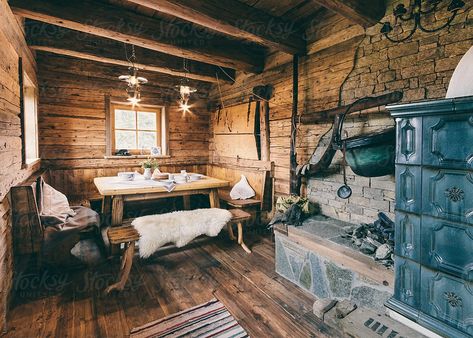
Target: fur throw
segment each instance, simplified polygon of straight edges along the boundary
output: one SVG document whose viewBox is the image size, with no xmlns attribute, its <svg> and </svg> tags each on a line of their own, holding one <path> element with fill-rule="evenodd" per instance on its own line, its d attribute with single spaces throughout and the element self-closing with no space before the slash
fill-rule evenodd
<svg viewBox="0 0 473 338">
<path fill-rule="evenodd" d="M 182 247 L 200 235 L 205 235 L 213 237 L 217 236 L 221 230 L 231 219 L 232 215 L 228 210 L 214 208 L 210 209 L 201 209 L 186 211 L 180 211 L 158 215 L 143 216 L 135 219 L 132 224 L 140 235 L 139 246 L 139 253 L 142 258 L 146 258 L 150 256 L 154 253 L 161 247 L 169 243 L 173 243 L 178 247 Z"/>
</svg>

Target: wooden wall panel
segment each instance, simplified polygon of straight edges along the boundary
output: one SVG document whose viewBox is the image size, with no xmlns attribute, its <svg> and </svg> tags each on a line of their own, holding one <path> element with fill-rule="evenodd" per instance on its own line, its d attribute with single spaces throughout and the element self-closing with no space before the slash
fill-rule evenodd
<svg viewBox="0 0 473 338">
<path fill-rule="evenodd" d="M 256 145 L 256 140 L 255 135 L 251 134 L 232 134 L 224 135 L 218 134 L 214 136 L 215 150 L 216 156 L 226 156 L 236 158 L 258 160 L 258 153 Z"/>
<path fill-rule="evenodd" d="M 256 102 L 252 102 L 251 104 L 242 104 L 229 107 L 222 109 L 214 113 L 213 130 L 214 134 L 254 134 L 255 128 L 255 120 Z"/>
<path fill-rule="evenodd" d="M 243 74 L 239 72 L 234 85 L 221 85 L 222 97 L 225 105 L 237 104 L 248 99 L 254 86 L 271 84 L 274 88 L 273 97 L 270 101 L 270 160 L 275 162 L 275 186 L 274 190 L 276 195 L 289 194 L 289 155 L 291 126 L 290 120 L 292 105 L 292 59 L 277 53 L 269 56 L 265 71 L 259 75 Z M 338 101 L 338 89 L 353 66 L 353 62 L 356 46 L 360 39 L 355 38 L 338 45 L 328 45 L 325 49 L 311 55 L 300 58 L 299 101 L 300 112 L 321 110 L 337 106 Z M 348 21 L 334 14 L 327 13 L 323 24 L 317 24 L 315 31 L 323 28 L 325 36 L 336 33 L 335 28 L 330 27 L 333 23 L 337 29 L 350 27 Z M 297 152 L 300 162 L 306 161 L 310 156 L 314 142 L 304 143 L 300 141 L 305 139 L 308 129 L 301 128 L 298 133 L 302 133 L 297 146 Z M 218 88 L 214 88 L 211 93 L 211 97 L 217 104 L 221 101 Z M 316 127 L 312 125 L 310 129 L 317 130 L 317 134 L 321 134 L 328 129 L 328 125 L 321 125 Z M 211 140 L 211 158 L 216 155 L 217 147 L 215 143 L 216 135 Z M 215 112 L 212 117 L 212 122 L 216 118 Z M 314 39 L 318 37 L 310 36 Z"/>
<path fill-rule="evenodd" d="M 22 151 L 20 113 L 20 90 L 19 67 L 19 56 L 23 59 L 23 69 L 34 84 L 36 80 L 35 70 L 36 66 L 35 61 L 24 40 L 22 31 L 10 10 L 6 0 L 0 0 L 0 126 L 0 152 L 1 156 L 0 177 L 0 332 L 4 332 L 7 328 L 6 318 L 10 296 L 12 288 L 13 268 L 12 228 L 9 195 L 10 187 L 24 180 L 33 172 L 38 169 L 39 165 L 22 168 Z"/>
<path fill-rule="evenodd" d="M 39 118 L 40 153 L 44 166 L 51 167 L 53 184 L 61 191 L 74 198 L 95 196 L 97 192 L 92 182 L 95 176 L 116 175 L 118 171 L 140 170 L 140 163 L 145 159 L 105 159 L 106 149 L 105 114 L 106 114 L 105 99 L 107 95 L 115 99 L 125 100 L 126 96 L 123 83 L 116 77 L 127 69 L 115 70 L 97 63 L 42 53 L 38 53 L 38 76 L 40 88 Z M 179 80 L 166 77 L 161 81 L 151 81 L 142 88 L 143 104 L 166 105 L 169 124 L 169 137 L 168 142 L 170 158 L 163 158 L 158 160 L 164 170 L 178 171 L 184 169 L 191 171 L 205 172 L 205 165 L 208 161 L 209 149 L 209 123 L 210 115 L 207 111 L 206 90 L 204 85 L 192 100 L 193 105 L 190 113 L 183 114 L 177 107 L 177 92 L 172 88 L 162 88 L 163 84 L 170 85 Z"/>
</svg>

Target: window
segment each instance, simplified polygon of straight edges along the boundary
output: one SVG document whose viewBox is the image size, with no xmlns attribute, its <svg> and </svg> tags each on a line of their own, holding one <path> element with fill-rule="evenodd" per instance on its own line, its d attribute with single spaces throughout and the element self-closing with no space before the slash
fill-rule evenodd
<svg viewBox="0 0 473 338">
<path fill-rule="evenodd" d="M 149 155 L 151 148 L 155 147 L 159 149 L 161 155 L 166 155 L 166 148 L 165 144 L 166 138 L 164 114 L 164 108 L 159 106 L 134 106 L 112 103 L 110 111 L 111 119 L 110 117 L 111 133 L 110 137 L 111 147 L 111 153 L 114 154 L 119 150 L 126 149 L 132 154 L 139 155 Z"/>
<path fill-rule="evenodd" d="M 31 164 L 39 159 L 38 142 L 38 124 L 37 111 L 38 93 L 37 89 L 27 75 L 23 73 L 23 86 L 22 91 L 23 108 L 22 112 L 23 144 L 24 158 L 23 162 L 27 165 Z"/>
</svg>

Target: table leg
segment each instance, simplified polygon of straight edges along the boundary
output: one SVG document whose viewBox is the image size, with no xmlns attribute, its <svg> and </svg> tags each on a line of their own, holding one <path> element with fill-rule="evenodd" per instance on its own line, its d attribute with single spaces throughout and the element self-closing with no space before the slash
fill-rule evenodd
<svg viewBox="0 0 473 338">
<path fill-rule="evenodd" d="M 111 212 L 111 197 L 109 196 L 104 196 L 102 200 L 102 214 L 107 215 L 109 215 Z"/>
<path fill-rule="evenodd" d="M 113 284 L 106 288 L 105 293 L 108 294 L 113 290 L 122 291 L 124 288 L 129 277 L 132 265 L 135 247 L 135 242 L 125 244 L 127 245 L 122 257 L 121 269 L 118 282 Z"/>
<path fill-rule="evenodd" d="M 184 210 L 189 210 L 191 209 L 190 196 L 191 195 L 185 195 L 187 196 L 183 196 L 183 206 Z"/>
<path fill-rule="evenodd" d="M 220 204 L 218 192 L 218 189 L 211 189 L 209 195 L 210 207 L 213 208 L 220 208 Z"/>
<path fill-rule="evenodd" d="M 111 226 L 121 226 L 123 221 L 123 197 L 121 196 L 114 196 L 112 200 L 112 213 Z"/>
</svg>

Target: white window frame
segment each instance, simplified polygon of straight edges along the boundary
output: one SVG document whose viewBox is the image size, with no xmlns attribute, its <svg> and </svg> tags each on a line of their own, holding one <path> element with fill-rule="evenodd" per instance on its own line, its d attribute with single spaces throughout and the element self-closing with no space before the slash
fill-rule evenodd
<svg viewBox="0 0 473 338">
<path fill-rule="evenodd" d="M 119 149 L 115 149 L 115 109 L 119 109 L 149 112 L 156 112 L 159 116 L 160 121 L 157 121 L 158 145 L 161 149 L 161 155 L 156 157 L 169 157 L 168 142 L 168 129 L 167 110 L 165 106 L 157 105 L 151 105 L 139 104 L 134 107 L 127 102 L 111 101 L 110 98 L 106 98 L 107 114 L 106 112 L 107 135 L 106 139 L 107 146 L 106 153 L 106 157 L 114 156 L 114 153 Z M 141 149 L 130 149 L 130 153 L 133 155 L 141 155 Z M 149 156 L 149 153 L 142 155 L 145 156 Z"/>
<path fill-rule="evenodd" d="M 38 89 L 25 72 L 23 72 L 22 105 L 22 132 L 23 130 L 22 140 L 24 149 L 23 162 L 24 167 L 32 165 L 40 160 L 39 153 L 38 119 Z"/>
</svg>

